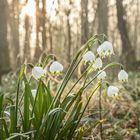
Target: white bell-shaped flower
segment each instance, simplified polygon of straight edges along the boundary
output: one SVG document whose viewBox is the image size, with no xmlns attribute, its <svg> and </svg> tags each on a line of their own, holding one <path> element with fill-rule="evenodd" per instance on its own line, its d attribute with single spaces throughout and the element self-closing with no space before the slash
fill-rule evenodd
<svg viewBox="0 0 140 140">
<path fill-rule="evenodd" d="M 125 70 L 121 70 L 118 74 L 118 78 L 120 82 L 127 82 L 128 80 L 128 74 Z"/>
<path fill-rule="evenodd" d="M 59 61 L 54 61 L 50 66 L 49 71 L 52 73 L 61 73 L 63 70 L 63 65 L 58 62 Z"/>
<path fill-rule="evenodd" d="M 32 89 L 31 92 L 33 97 L 35 98 L 36 96 L 37 90 L 36 89 Z"/>
<path fill-rule="evenodd" d="M 46 71 L 41 67 L 39 67 L 35 66 L 32 70 L 32 74 L 35 79 L 39 79 L 46 74 Z"/>
<path fill-rule="evenodd" d="M 93 65 L 93 69 L 97 70 L 95 69 L 101 69 L 103 65 L 101 58 L 97 57 L 99 58 L 96 58 Z"/>
<path fill-rule="evenodd" d="M 102 70 L 98 71 L 97 75 L 98 73 L 99 75 L 97 77 L 98 80 L 104 80 L 106 77 L 106 72 L 104 71 L 100 71 Z"/>
<path fill-rule="evenodd" d="M 91 51 L 86 52 L 83 56 L 83 61 L 87 62 L 91 62 L 95 60 L 95 56 L 93 52 Z"/>
<path fill-rule="evenodd" d="M 100 57 L 104 58 L 112 55 L 113 53 L 114 55 L 114 52 L 113 47 L 111 42 L 107 41 L 103 42 L 98 48 L 97 51 Z"/>
<path fill-rule="evenodd" d="M 107 91 L 107 95 L 111 97 L 111 96 L 116 95 L 119 91 L 119 89 L 117 87 L 113 86 L 109 86 Z"/>
</svg>

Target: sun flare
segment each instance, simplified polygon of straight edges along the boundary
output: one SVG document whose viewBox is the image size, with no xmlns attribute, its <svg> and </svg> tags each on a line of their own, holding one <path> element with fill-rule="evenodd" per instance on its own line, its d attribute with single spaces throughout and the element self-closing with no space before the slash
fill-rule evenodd
<svg viewBox="0 0 140 140">
<path fill-rule="evenodd" d="M 25 7 L 25 12 L 28 16 L 32 17 L 35 16 L 35 12 L 36 10 L 35 5 L 35 1 L 33 0 L 29 0 Z"/>
</svg>

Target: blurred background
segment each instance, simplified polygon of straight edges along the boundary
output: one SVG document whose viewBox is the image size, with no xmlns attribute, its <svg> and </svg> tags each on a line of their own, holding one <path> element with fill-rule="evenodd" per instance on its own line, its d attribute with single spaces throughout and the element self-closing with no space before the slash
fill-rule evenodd
<svg viewBox="0 0 140 140">
<path fill-rule="evenodd" d="M 92 36 L 96 34 L 100 34 L 104 33 L 108 38 L 109 41 L 112 42 L 115 50 L 116 58 L 118 60 L 124 64 L 128 70 L 138 71 L 140 66 L 140 0 L 0 0 L 0 79 L 5 74 L 12 70 L 16 70 L 25 62 L 30 62 L 34 63 L 37 62 L 41 54 L 44 52 L 48 54 L 51 53 L 55 54 L 63 64 L 69 64 L 78 48 L 88 40 Z"/>
</svg>

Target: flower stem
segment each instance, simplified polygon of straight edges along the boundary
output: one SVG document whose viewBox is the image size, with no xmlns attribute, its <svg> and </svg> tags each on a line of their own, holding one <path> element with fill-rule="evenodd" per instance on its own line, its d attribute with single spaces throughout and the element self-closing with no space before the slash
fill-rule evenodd
<svg viewBox="0 0 140 140">
<path fill-rule="evenodd" d="M 99 112 L 100 126 L 100 136 L 101 140 L 103 140 L 103 135 L 102 131 L 103 133 L 102 129 L 103 131 L 102 126 L 102 87 L 100 85 L 99 93 L 100 91 L 99 98 Z"/>
</svg>

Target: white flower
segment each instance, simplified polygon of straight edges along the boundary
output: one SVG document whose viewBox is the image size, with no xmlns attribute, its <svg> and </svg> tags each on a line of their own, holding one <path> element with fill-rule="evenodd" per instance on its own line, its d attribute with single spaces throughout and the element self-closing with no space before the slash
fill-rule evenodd
<svg viewBox="0 0 140 140">
<path fill-rule="evenodd" d="M 83 56 L 83 60 L 86 62 L 90 61 L 91 62 L 95 60 L 95 56 L 93 52 L 91 51 L 86 52 Z"/>
<path fill-rule="evenodd" d="M 50 66 L 49 71 L 52 73 L 61 73 L 63 70 L 63 65 L 58 62 L 59 61 L 54 61 Z"/>
<path fill-rule="evenodd" d="M 99 75 L 97 77 L 98 80 L 104 80 L 106 77 L 106 72 L 104 71 L 100 71 L 102 70 L 98 71 L 97 75 L 98 73 Z"/>
<path fill-rule="evenodd" d="M 116 95 L 119 91 L 119 89 L 117 87 L 113 86 L 109 86 L 107 91 L 107 95 L 110 96 Z"/>
<path fill-rule="evenodd" d="M 39 67 L 35 66 L 32 70 L 32 74 L 35 79 L 38 79 L 45 75 L 46 71 L 41 67 Z"/>
<path fill-rule="evenodd" d="M 128 80 L 128 74 L 125 70 L 121 70 L 118 74 L 118 77 L 119 81 L 123 82 L 127 82 Z"/>
<path fill-rule="evenodd" d="M 104 58 L 112 55 L 113 53 L 114 55 L 114 52 L 113 47 L 111 42 L 107 41 L 106 41 L 100 45 L 97 50 L 98 53 L 100 57 Z"/>
<path fill-rule="evenodd" d="M 97 57 L 99 58 L 96 58 L 95 63 L 94 61 L 93 67 L 95 70 L 98 69 L 102 68 L 103 64 L 101 58 Z"/>
<path fill-rule="evenodd" d="M 36 89 L 32 89 L 31 92 L 33 97 L 35 98 L 36 96 L 37 90 Z"/>
</svg>

